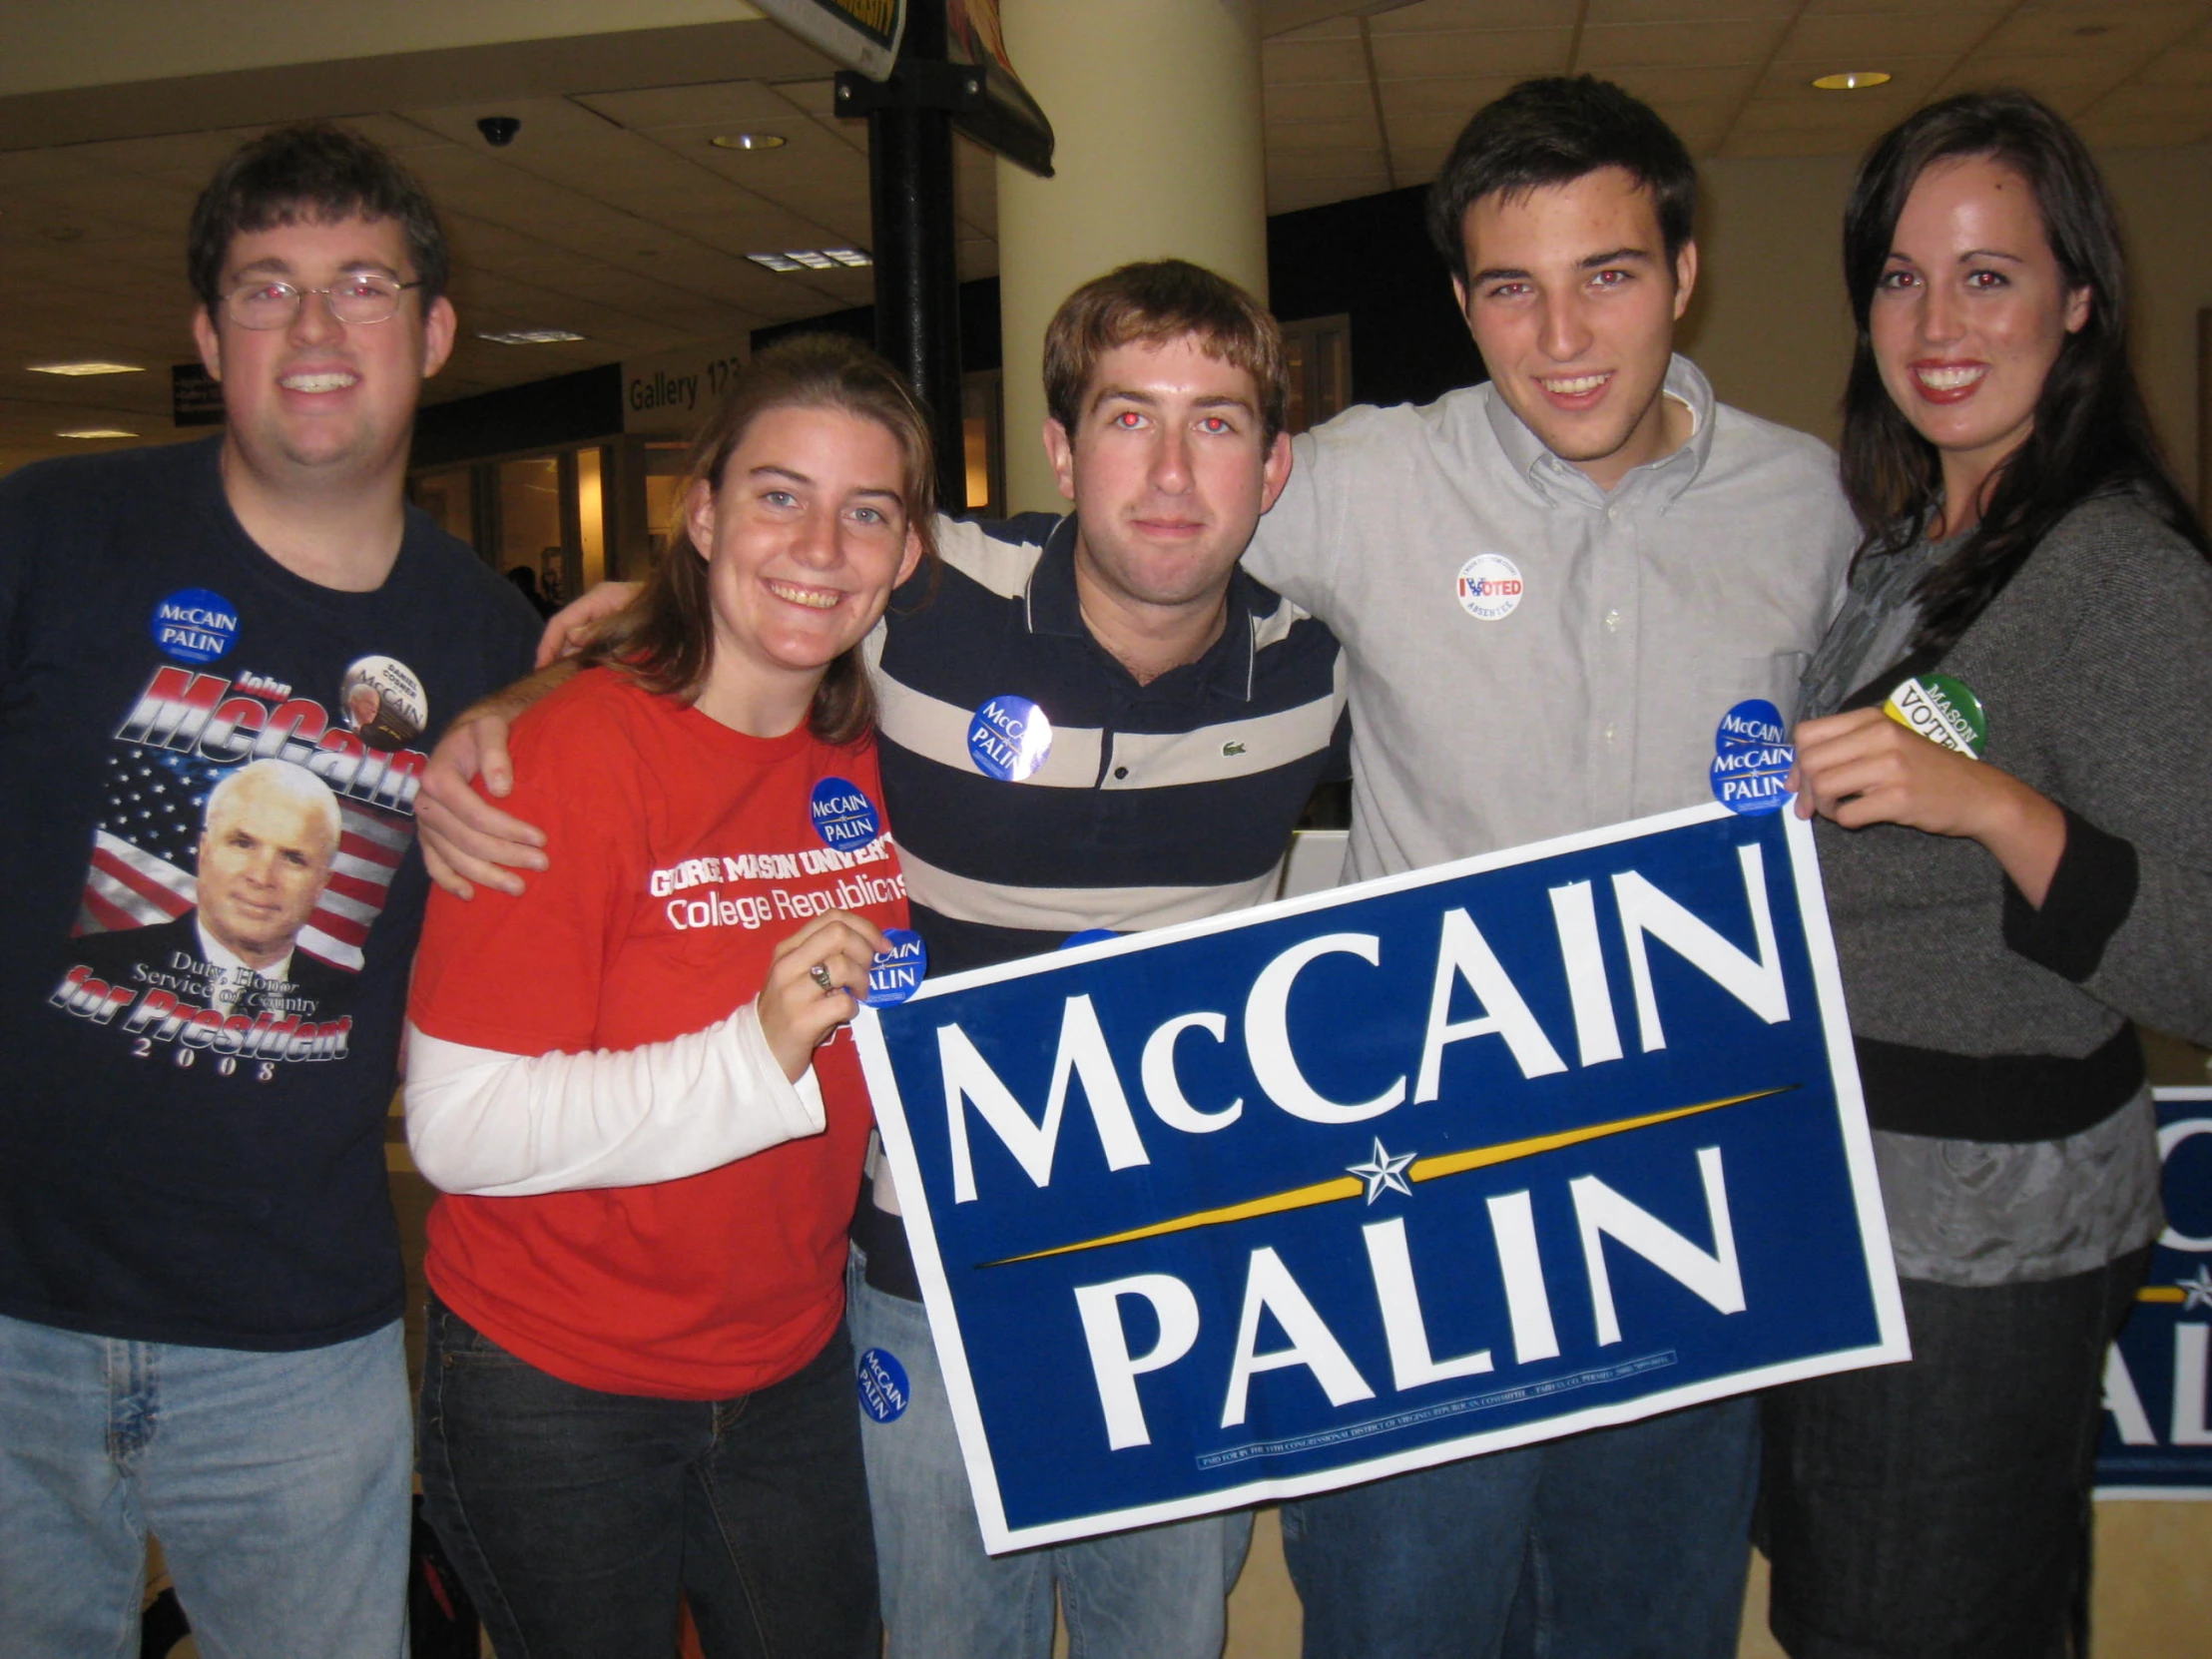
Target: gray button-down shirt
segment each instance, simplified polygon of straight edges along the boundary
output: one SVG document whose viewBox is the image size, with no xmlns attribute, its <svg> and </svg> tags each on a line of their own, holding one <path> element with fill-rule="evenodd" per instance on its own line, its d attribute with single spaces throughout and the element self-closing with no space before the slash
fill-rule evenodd
<svg viewBox="0 0 2212 1659">
<path fill-rule="evenodd" d="M 1450 393 L 1428 406 L 1358 407 L 1297 440 L 1294 475 L 1245 559 L 1251 572 L 1330 624 L 1349 651 L 1356 809 L 1346 879 L 1392 873 L 1707 801 L 1716 722 L 1736 702 L 1760 696 L 1793 717 L 1798 683 L 1839 601 L 1856 533 L 1827 448 L 1814 439 L 1718 404 L 1696 366 L 1676 356 L 1665 389 L 1694 415 L 1694 436 L 1676 453 L 1633 470 L 1609 493 L 1551 453 L 1488 385 Z"/>
</svg>

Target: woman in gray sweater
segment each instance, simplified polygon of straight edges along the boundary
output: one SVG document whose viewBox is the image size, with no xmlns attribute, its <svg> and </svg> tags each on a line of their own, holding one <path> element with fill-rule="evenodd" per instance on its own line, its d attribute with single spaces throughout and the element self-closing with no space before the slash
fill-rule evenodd
<svg viewBox="0 0 2212 1659">
<path fill-rule="evenodd" d="M 2108 195 L 2083 144 L 2059 118 L 2024 93 L 1968 94 L 1918 112 L 1869 153 L 1847 209 L 1844 263 L 1859 337 L 1846 404 L 1843 481 L 1867 535 L 1846 606 L 1808 674 L 1794 783 L 1817 833 L 1915 1356 L 1909 1364 L 1796 1384 L 1767 1397 L 1766 1533 L 1774 1566 L 1772 1628 L 1796 1659 L 1880 1653 L 2036 1659 L 2081 1652 L 2102 1355 L 2131 1302 L 2161 1220 L 2153 1113 L 2131 1021 L 2212 1039 L 2212 576 L 2203 531 L 2159 457 L 2127 359 L 2124 264 Z"/>
</svg>

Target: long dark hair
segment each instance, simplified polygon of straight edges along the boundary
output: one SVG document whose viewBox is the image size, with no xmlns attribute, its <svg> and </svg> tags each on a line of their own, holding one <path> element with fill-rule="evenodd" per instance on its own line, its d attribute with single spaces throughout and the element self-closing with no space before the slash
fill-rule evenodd
<svg viewBox="0 0 2212 1659">
<path fill-rule="evenodd" d="M 2024 91 L 1962 93 L 1919 111 L 1878 142 L 1859 170 L 1845 214 L 1844 276 L 1856 325 L 1856 347 L 1845 398 L 1842 484 L 1866 536 L 1861 555 L 1895 552 L 1913 541 L 1942 500 L 1936 449 L 1912 427 L 1883 384 L 1871 339 L 1870 312 L 1908 197 L 1929 166 L 1949 159 L 1984 157 L 2016 173 L 2030 186 L 2066 290 L 2089 290 L 2088 320 L 2065 338 L 2038 395 L 2028 436 L 1994 471 L 1977 525 L 1960 549 L 1921 583 L 1916 649 L 1947 650 L 2006 585 L 2043 537 L 2080 502 L 2094 495 L 2132 491 L 2147 508 L 2202 551 L 2207 551 L 2203 526 L 2175 482 L 2153 432 L 2129 358 L 2125 260 L 2112 200 L 2086 147 L 2065 121 Z"/>
<path fill-rule="evenodd" d="M 649 691 L 690 703 L 703 689 L 714 658 L 714 617 L 708 582 L 707 549 L 695 547 L 689 532 L 689 504 L 696 486 L 720 490 L 725 469 L 755 420 L 774 409 L 797 407 L 834 409 L 875 422 L 891 434 L 902 453 L 901 495 L 908 527 L 921 541 L 922 561 L 915 574 L 933 580 L 936 565 L 934 471 L 929 423 L 916 398 L 890 364 L 860 343 L 840 335 L 816 333 L 782 341 L 760 353 L 741 371 L 724 401 L 694 442 L 671 545 L 630 605 L 603 624 L 581 656 L 586 665 L 605 665 L 631 676 Z M 815 694 L 809 717 L 810 730 L 823 743 L 841 746 L 856 741 L 874 725 L 875 707 L 859 643 L 833 658 Z"/>
</svg>

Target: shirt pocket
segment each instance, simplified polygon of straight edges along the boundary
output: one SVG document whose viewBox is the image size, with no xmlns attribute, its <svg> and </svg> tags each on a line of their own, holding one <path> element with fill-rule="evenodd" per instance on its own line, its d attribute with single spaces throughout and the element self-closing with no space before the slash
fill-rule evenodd
<svg viewBox="0 0 2212 1659">
<path fill-rule="evenodd" d="M 1716 655 L 1705 660 L 1698 682 L 1704 702 L 1709 706 L 1713 724 L 1717 727 L 1722 716 L 1741 702 L 1757 699 L 1771 702 L 1780 713 L 1786 729 L 1796 722 L 1799 705 L 1801 681 L 1811 661 L 1811 652 L 1785 651 L 1759 656 Z"/>
</svg>

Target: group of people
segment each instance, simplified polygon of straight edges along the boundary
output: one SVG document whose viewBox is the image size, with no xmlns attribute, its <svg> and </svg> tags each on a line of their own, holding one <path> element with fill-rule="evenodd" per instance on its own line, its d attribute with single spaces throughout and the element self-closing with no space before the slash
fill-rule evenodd
<svg viewBox="0 0 2212 1659">
<path fill-rule="evenodd" d="M 324 127 L 273 133 L 227 164 L 193 222 L 198 336 L 230 415 L 218 442 L 27 468 L 0 487 L 0 744 L 43 798 L 11 813 L 0 1043 L 19 1081 L 0 1103 L 0 1608 L 11 1653 L 126 1652 L 151 1529 L 209 1655 L 399 1653 L 410 1453 L 437 1530 L 502 1656 L 668 1652 L 685 1602 L 709 1653 L 1043 1659 L 1058 1605 L 1079 1655 L 1211 1659 L 1251 1532 L 1240 1512 L 991 1557 L 982 1546 L 905 1236 L 846 1025 L 895 929 L 913 928 L 940 973 L 1263 902 L 1313 787 L 1350 774 L 1349 879 L 1381 876 L 1695 804 L 1721 712 L 1764 697 L 1796 723 L 1795 806 L 1815 827 L 1915 1359 L 1297 1499 L 1282 1516 L 1310 1656 L 1733 1654 L 1754 1522 L 1774 1565 L 1773 1629 L 1793 1656 L 2080 1654 L 2101 1363 L 2160 1225 L 2154 1121 L 2130 1021 L 2212 1037 L 2212 560 L 2153 440 L 2128 363 L 2125 268 L 2109 198 L 2080 139 L 2024 94 L 1967 94 L 1917 112 L 1869 153 L 1845 212 L 1845 274 L 1857 331 L 1842 453 L 1724 405 L 1671 340 L 1697 280 L 1694 166 L 1665 123 L 1620 89 L 1586 77 L 1526 82 L 1472 117 L 1432 188 L 1430 226 L 1489 380 L 1420 408 L 1359 408 L 1293 440 L 1278 327 L 1233 282 L 1172 259 L 1121 268 L 1079 287 L 1047 330 L 1045 446 L 1072 513 L 966 523 L 938 513 L 926 416 L 880 359 L 827 336 L 762 351 L 696 442 L 679 536 L 640 589 L 599 589 L 547 630 L 582 649 L 505 692 L 535 631 L 512 589 L 402 504 L 408 416 L 453 337 L 443 248 L 420 190 L 364 141 Z M 409 1436 L 380 1128 L 404 1026 L 409 1142 L 433 1184 L 426 1377 Z M 1979 699 L 1978 754 L 1941 747 L 1881 712 L 1901 680 L 1940 673 Z M 289 834 L 248 830 L 239 764 L 292 769 L 338 805 Z M 1052 741 L 978 762 L 968 712 L 1018 699 Z M 899 1357 L 907 1408 L 878 1421 L 855 1404 L 855 1350 Z M 373 661 L 386 715 L 354 732 L 322 707 Z M 197 844 L 200 931 L 119 956 L 112 940 L 186 913 Z M 222 945 L 215 900 L 289 954 Z M 1466 576 L 1512 572 L 1511 604 Z"/>
</svg>

